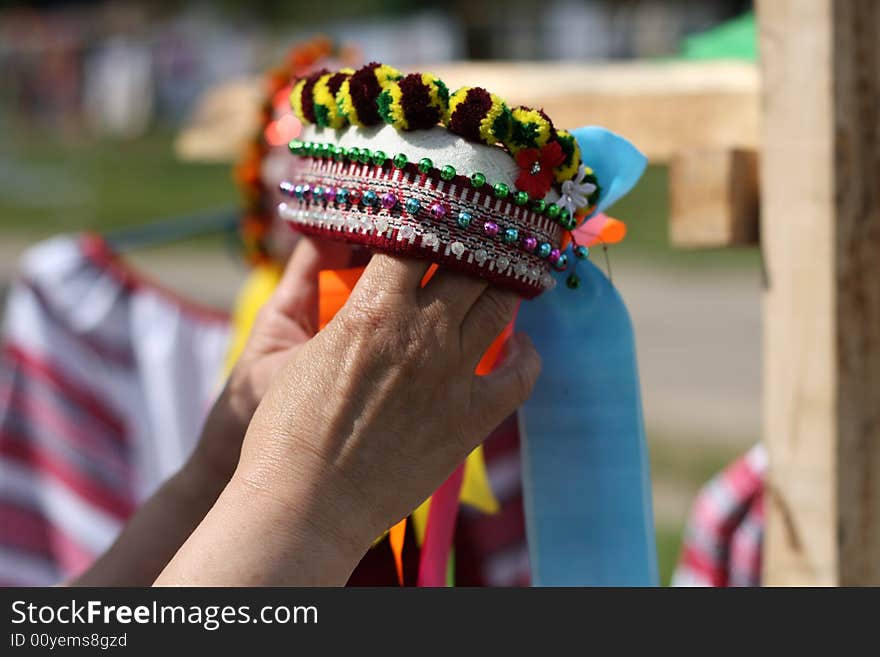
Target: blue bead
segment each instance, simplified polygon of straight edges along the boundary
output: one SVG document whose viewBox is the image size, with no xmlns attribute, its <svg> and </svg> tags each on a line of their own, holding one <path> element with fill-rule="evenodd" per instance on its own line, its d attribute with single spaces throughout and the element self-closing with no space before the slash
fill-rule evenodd
<svg viewBox="0 0 880 657">
<path fill-rule="evenodd" d="M 348 203 L 349 197 L 349 190 L 344 188 L 338 188 L 336 192 L 336 199 L 337 203 L 341 205 Z"/>
<path fill-rule="evenodd" d="M 415 198 L 408 198 L 405 203 L 405 208 L 408 213 L 414 215 L 418 213 L 421 208 L 421 204 L 419 200 Z"/>
<path fill-rule="evenodd" d="M 574 249 L 575 256 L 579 259 L 583 260 L 589 258 L 589 250 L 586 246 L 580 245 Z"/>
<path fill-rule="evenodd" d="M 302 199 L 303 197 L 303 185 L 299 184 L 297 184 L 294 188 L 294 194 L 298 199 Z"/>
<path fill-rule="evenodd" d="M 543 259 L 547 258 L 550 254 L 552 250 L 552 246 L 548 243 L 544 242 L 537 247 L 536 254 L 539 257 Z"/>
<path fill-rule="evenodd" d="M 376 192 L 372 190 L 368 190 L 363 193 L 362 201 L 363 205 L 370 207 L 374 206 L 378 201 L 378 196 Z"/>
<path fill-rule="evenodd" d="M 460 211 L 457 218 L 457 223 L 459 227 L 463 228 L 467 228 L 471 223 L 473 219 L 472 215 L 465 211 Z"/>
<path fill-rule="evenodd" d="M 519 236 L 517 228 L 507 228 L 503 234 L 503 238 L 506 243 L 514 243 L 518 241 Z"/>
<path fill-rule="evenodd" d="M 323 187 L 319 186 L 315 186 L 312 193 L 313 199 L 316 201 L 322 201 L 324 193 Z"/>
<path fill-rule="evenodd" d="M 567 269 L 568 263 L 568 259 L 566 254 L 562 254 L 558 260 L 554 264 L 555 269 L 559 271 L 563 271 Z"/>
</svg>

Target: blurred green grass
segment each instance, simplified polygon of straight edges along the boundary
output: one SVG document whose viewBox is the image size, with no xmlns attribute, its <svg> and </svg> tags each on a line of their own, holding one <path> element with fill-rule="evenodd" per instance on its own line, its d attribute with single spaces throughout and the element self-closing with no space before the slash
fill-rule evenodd
<svg viewBox="0 0 880 657">
<path fill-rule="evenodd" d="M 0 147 L 0 167 L 4 180 L 0 185 L 0 231 L 28 238 L 44 237 L 59 232 L 86 230 L 104 231 L 147 223 L 167 217 L 234 206 L 239 196 L 227 165 L 193 164 L 179 161 L 172 152 L 173 131 L 164 127 L 141 138 L 123 142 L 72 137 L 65 139 L 31 130 L 11 130 L 4 145 Z"/>
<path fill-rule="evenodd" d="M 654 506 L 656 523 L 656 537 L 660 580 L 663 585 L 668 585 L 680 553 L 684 519 L 696 494 L 703 485 L 742 453 L 740 445 L 709 441 L 683 441 L 664 436 L 649 435 L 649 449 L 652 479 L 655 490 Z M 686 500 L 687 507 L 679 511 L 677 507 L 680 499 Z M 673 493 L 672 499 L 666 499 L 669 492 Z M 674 507 L 671 514 L 670 504 Z"/>
</svg>

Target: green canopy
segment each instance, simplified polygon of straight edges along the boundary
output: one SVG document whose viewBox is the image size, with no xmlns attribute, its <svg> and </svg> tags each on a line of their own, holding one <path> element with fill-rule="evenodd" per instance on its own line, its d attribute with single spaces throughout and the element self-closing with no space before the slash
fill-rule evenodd
<svg viewBox="0 0 880 657">
<path fill-rule="evenodd" d="M 723 59 L 735 59 L 749 61 L 757 61 L 757 43 L 755 17 L 753 12 L 749 12 L 706 31 L 683 39 L 680 58 L 694 60 Z"/>
</svg>

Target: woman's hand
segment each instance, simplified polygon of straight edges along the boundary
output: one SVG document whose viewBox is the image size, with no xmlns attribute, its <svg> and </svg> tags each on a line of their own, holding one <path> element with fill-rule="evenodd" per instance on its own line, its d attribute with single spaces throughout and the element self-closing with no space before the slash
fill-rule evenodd
<svg viewBox="0 0 880 657">
<path fill-rule="evenodd" d="M 302 236 L 290 258 L 277 288 L 257 316 L 247 343 L 206 421 L 205 429 L 188 468 L 199 471 L 201 478 L 208 476 L 224 487 L 237 465 L 242 441 L 254 412 L 276 373 L 295 351 L 318 332 L 318 275 L 321 269 L 337 269 L 347 266 L 351 247 L 342 243 L 314 240 Z"/>
<path fill-rule="evenodd" d="M 345 267 L 348 261 L 349 247 L 343 244 L 314 241 L 302 238 L 288 264 L 281 281 L 255 321 L 251 336 L 224 389 L 216 401 L 207 419 L 195 451 L 179 472 L 169 479 L 136 513 L 112 547 L 86 572 L 72 583 L 91 586 L 146 585 L 151 584 L 210 509 L 229 482 L 238 462 L 242 441 L 255 409 L 275 374 L 287 359 L 316 332 L 318 308 L 318 274 L 320 269 Z"/>
<path fill-rule="evenodd" d="M 420 285 L 428 264 L 376 254 L 344 307 L 323 331 L 294 352 L 274 380 L 250 424 L 236 474 L 212 510 L 162 574 L 156 583 L 213 584 L 343 584 L 373 539 L 425 499 L 496 425 L 526 400 L 539 373 L 540 361 L 527 337 L 515 336 L 503 363 L 490 375 L 479 377 L 473 371 L 486 349 L 511 319 L 519 299 L 511 293 L 487 286 L 485 281 L 446 271 L 439 272 L 424 289 Z"/>
</svg>

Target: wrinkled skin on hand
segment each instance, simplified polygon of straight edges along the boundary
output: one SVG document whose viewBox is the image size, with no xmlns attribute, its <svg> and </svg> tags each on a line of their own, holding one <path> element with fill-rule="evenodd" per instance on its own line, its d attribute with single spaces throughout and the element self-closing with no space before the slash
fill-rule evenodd
<svg viewBox="0 0 880 657">
<path fill-rule="evenodd" d="M 376 255 L 347 304 L 326 328 L 291 358 L 258 409 L 244 446 L 239 476 L 264 491 L 295 488 L 317 476 L 333 489 L 356 520 L 359 539 L 367 542 L 412 510 L 435 489 L 483 438 L 528 397 L 541 365 L 527 338 L 516 337 L 502 366 L 489 376 L 475 376 L 475 368 L 486 349 L 511 319 L 518 300 L 512 293 L 488 287 L 485 283 L 448 272 L 441 273 L 422 290 L 419 285 L 428 265 Z"/>
<path fill-rule="evenodd" d="M 540 372 L 540 359 L 526 336 L 516 335 L 509 342 L 502 362 L 490 375 L 476 376 L 475 367 L 488 347 L 512 318 L 519 298 L 481 280 L 440 269 L 424 288 L 421 284 L 429 264 L 377 254 L 371 260 L 346 304 L 323 330 L 312 337 L 316 320 L 317 270 L 312 286 L 280 293 L 260 317 L 233 387 L 243 409 L 265 391 L 248 428 L 235 474 L 215 506 L 159 578 L 158 583 L 215 584 L 342 584 L 376 537 L 426 499 L 493 429 L 526 400 Z"/>
</svg>

